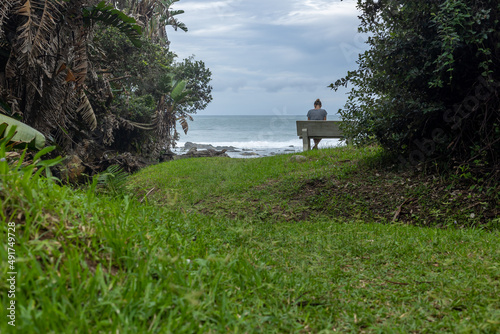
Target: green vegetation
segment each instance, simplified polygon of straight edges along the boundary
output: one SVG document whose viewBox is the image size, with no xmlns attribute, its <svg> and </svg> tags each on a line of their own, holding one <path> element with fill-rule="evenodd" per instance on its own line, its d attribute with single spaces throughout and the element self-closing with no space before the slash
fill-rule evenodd
<svg viewBox="0 0 500 334">
<path fill-rule="evenodd" d="M 128 190 L 100 192 L 106 182 L 121 185 L 122 175 L 115 170 L 107 171 L 118 176 L 116 182 L 96 177 L 93 183 L 79 190 L 59 185 L 50 178 L 42 178 L 44 163 L 40 161 L 36 176 L 33 164 L 22 165 L 6 158 L 5 141 L 0 149 L 1 238 L 7 242 L 9 222 L 15 223 L 15 269 L 18 273 L 16 283 L 16 329 L 24 333 L 305 333 L 361 332 L 369 333 L 448 332 L 492 333 L 500 330 L 500 263 L 498 189 L 492 199 L 497 205 L 487 206 L 487 188 L 480 191 L 455 180 L 427 180 L 421 173 L 392 171 L 377 148 L 339 148 L 304 153 L 305 161 L 292 161 L 290 155 L 253 159 L 205 158 L 175 161 L 150 167 L 128 178 Z M 481 204 L 453 214 L 457 223 L 445 228 L 414 226 L 410 223 L 446 226 L 454 197 L 470 196 Z M 0 284 L 2 306 L 8 305 L 9 283 L 4 279 Z M 10 332 L 6 307 L 2 307 L 0 332 Z M 432 197 L 429 189 L 438 189 L 445 182 L 450 198 L 439 191 Z M 2 263 L 8 263 L 8 250 L 2 246 L 0 253 Z M 477 209 L 476 216 L 483 216 L 472 221 L 470 209 Z M 8 277 L 9 268 L 2 265 L 2 277 Z M 435 182 L 424 187 L 417 186 L 422 182 Z"/>
<path fill-rule="evenodd" d="M 174 164 L 159 164 L 143 170 L 136 174 L 131 182 L 137 193 L 143 195 L 151 191 L 147 199 L 159 205 L 178 210 L 216 214 L 228 218 L 273 220 L 278 221 L 298 221 L 336 217 L 346 219 L 366 218 L 385 223 L 395 220 L 422 226 L 480 226 L 487 228 L 498 226 L 498 221 L 491 222 L 498 214 L 499 193 L 497 185 L 480 187 L 476 183 L 477 179 L 465 171 L 447 178 L 427 175 L 417 170 L 401 171 L 387 164 L 392 163 L 378 147 L 353 148 L 345 147 L 331 150 L 320 150 L 307 153 L 308 160 L 297 163 L 287 155 L 242 161 L 235 159 L 214 158 L 210 160 L 210 168 L 203 171 L 197 161 L 190 160 L 178 161 Z"/>
<path fill-rule="evenodd" d="M 85 163 L 86 174 L 91 175 L 104 170 L 120 155 L 122 168 L 137 170 L 137 161 L 158 161 L 164 151 L 174 146 L 178 138 L 177 123 L 187 132 L 190 115 L 205 108 L 212 99 L 210 82 L 211 74 L 202 61 L 197 61 L 192 57 L 176 62 L 177 56 L 168 48 L 167 27 L 187 31 L 187 27 L 176 18 L 185 12 L 171 8 L 178 0 L 154 0 L 146 1 L 124 0 L 103 1 L 95 0 L 62 1 L 46 0 L 28 1 L 2 0 L 0 4 L 0 116 L 10 117 L 39 131 L 51 145 L 56 145 L 59 154 L 76 156 Z"/>
<path fill-rule="evenodd" d="M 5 0 L 0 5 L 0 114 L 20 117 L 68 152 L 76 152 L 91 170 L 106 170 L 77 190 L 60 184 L 48 169 L 62 159 L 39 160 L 54 148 L 45 148 L 35 155 L 11 152 L 13 131 L 0 140 L 0 195 L 2 280 L 0 284 L 0 331 L 30 333 L 318 333 L 348 332 L 381 333 L 460 332 L 487 333 L 500 332 L 500 222 L 498 90 L 499 4 L 494 1 L 357 1 L 362 13 L 361 31 L 369 33 L 369 50 L 360 56 L 360 68 L 330 86 L 334 88 L 351 83 L 356 85 L 343 112 L 346 134 L 359 142 L 376 142 L 383 147 L 348 147 L 308 152 L 299 160 L 288 155 L 246 160 L 220 158 L 183 160 L 152 166 L 128 178 L 119 166 L 101 159 L 109 149 L 119 152 L 135 152 L 154 160 L 175 143 L 177 120 L 186 132 L 188 118 L 211 101 L 210 72 L 202 62 L 189 58 L 178 64 L 169 49 L 165 26 L 188 30 L 176 17 L 183 12 L 170 9 L 177 0 L 131 1 L 37 1 L 34 7 L 30 1 Z M 388 156 L 388 151 L 399 156 L 398 166 Z M 409 164 L 418 169 L 397 169 Z"/>
<path fill-rule="evenodd" d="M 44 136 L 39 132 L 33 128 L 26 125 L 14 119 L 4 115 L 0 114 L 0 135 L 3 139 L 4 130 L 7 134 L 12 127 L 15 131 L 15 133 L 11 139 L 14 143 L 15 142 L 27 144 L 34 149 L 40 150 L 44 148 L 46 140 Z"/>
<path fill-rule="evenodd" d="M 352 84 L 352 89 L 346 106 L 340 111 L 345 122 L 345 131 L 357 141 L 370 141 L 374 139 L 389 151 L 395 153 L 403 164 L 415 166 L 426 161 L 441 161 L 445 166 L 456 165 L 465 166 L 475 173 L 498 182 L 500 175 L 500 121 L 498 114 L 500 103 L 499 95 L 500 69 L 498 58 L 500 51 L 500 4 L 497 0 L 472 1 L 460 0 L 441 0 L 429 1 L 395 0 L 373 1 L 358 0 L 358 8 L 361 12 L 360 31 L 367 34 L 368 50 L 360 55 L 357 70 L 349 72 L 346 77 L 331 85 L 335 89 L 340 86 Z"/>
<path fill-rule="evenodd" d="M 188 130 L 188 120 L 192 120 L 191 114 L 204 109 L 212 99 L 210 82 L 211 74 L 202 61 L 197 61 L 192 57 L 186 59 L 182 62 L 176 62 L 177 55 L 164 47 L 154 43 L 148 39 L 142 38 L 142 48 L 136 48 L 128 38 L 114 27 L 97 30 L 93 41 L 100 52 L 91 53 L 91 60 L 100 65 L 102 74 L 116 79 L 109 83 L 114 96 L 111 100 L 109 96 L 102 96 L 96 91 L 90 99 L 96 113 L 106 120 L 106 126 L 95 132 L 105 139 L 102 144 L 109 149 L 119 152 L 131 152 L 152 160 L 157 160 L 161 152 L 172 147 L 178 138 L 177 123 L 181 124 L 184 131 Z"/>
</svg>

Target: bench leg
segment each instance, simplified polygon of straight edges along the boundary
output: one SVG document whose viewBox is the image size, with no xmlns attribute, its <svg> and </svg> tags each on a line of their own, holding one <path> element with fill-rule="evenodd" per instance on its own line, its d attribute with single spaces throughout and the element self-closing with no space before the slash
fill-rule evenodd
<svg viewBox="0 0 500 334">
<path fill-rule="evenodd" d="M 302 129 L 303 148 L 303 151 L 307 151 L 310 150 L 310 137 L 309 139 L 307 129 Z"/>
</svg>

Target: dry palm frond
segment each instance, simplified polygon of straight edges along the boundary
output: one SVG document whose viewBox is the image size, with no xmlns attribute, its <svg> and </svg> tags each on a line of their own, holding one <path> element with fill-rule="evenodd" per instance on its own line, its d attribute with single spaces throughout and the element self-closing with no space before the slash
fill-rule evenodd
<svg viewBox="0 0 500 334">
<path fill-rule="evenodd" d="M 181 126 L 182 126 L 184 133 L 187 134 L 189 127 L 189 125 L 186 118 L 184 117 L 182 117 L 177 120 L 179 121 Z"/>
<path fill-rule="evenodd" d="M 77 85 L 82 85 L 86 79 L 88 68 L 87 51 L 86 46 L 87 38 L 86 34 L 82 33 L 79 37 L 78 43 L 75 46 L 75 56 L 74 61 L 73 72 Z"/>
<path fill-rule="evenodd" d="M 100 126 L 100 131 L 102 132 L 103 136 L 103 140 L 102 140 L 104 145 L 111 145 L 114 141 L 114 130 L 119 128 L 120 127 L 120 123 L 119 121 L 114 114 L 110 113 L 108 113 L 101 119 Z"/>
<path fill-rule="evenodd" d="M 28 65 L 33 65 L 35 59 L 41 55 L 45 54 L 50 45 L 51 36 L 57 32 L 56 25 L 54 18 L 60 16 L 60 12 L 59 8 L 61 5 L 59 1 L 39 0 L 26 0 L 23 5 L 19 6 L 16 12 L 20 17 L 25 17 L 25 22 L 17 30 L 17 42 L 18 50 L 23 57 L 20 59 L 21 67 Z"/>
<path fill-rule="evenodd" d="M 4 39 L 5 37 L 4 23 L 9 15 L 13 7 L 19 4 L 19 0 L 2 0 L 0 4 L 0 39 Z"/>
<path fill-rule="evenodd" d="M 32 6 L 38 10 L 42 10 L 41 18 L 38 14 L 39 19 L 36 23 L 37 28 L 34 36 L 33 43 L 33 57 L 37 57 L 45 53 L 45 51 L 49 48 L 51 39 L 50 40 L 50 36 L 56 32 L 56 23 L 53 18 L 60 16 L 59 5 L 58 1 L 40 0 L 31 0 Z"/>
<path fill-rule="evenodd" d="M 86 95 L 83 91 L 81 91 L 80 96 L 80 105 L 77 109 L 76 111 L 77 113 L 82 115 L 83 120 L 89 125 L 90 129 L 93 130 L 97 127 L 97 119 L 96 119 L 94 111 Z"/>
<path fill-rule="evenodd" d="M 32 50 L 34 37 L 33 33 L 36 28 L 34 21 L 32 17 L 32 8 L 30 0 L 26 0 L 26 2 L 18 9 L 17 14 L 21 16 L 26 17 L 26 22 L 17 28 L 16 49 L 19 53 L 18 58 L 18 63 L 22 74 L 24 74 L 26 70 L 30 68 L 33 63 L 29 56 Z"/>
<path fill-rule="evenodd" d="M 152 123 L 154 123 L 156 128 L 156 132 L 159 138 L 162 138 L 166 136 L 167 127 L 166 126 L 167 124 L 165 116 L 165 110 L 167 109 L 165 103 L 166 101 L 165 96 L 162 96 L 158 104 L 154 115 L 152 121 Z"/>
<path fill-rule="evenodd" d="M 87 74 L 87 49 L 89 30 L 83 25 L 82 14 L 82 6 L 90 1 L 84 0 L 0 0 L 0 41 L 9 42 L 8 49 L 8 58 L 5 65 L 3 86 L 6 90 L 1 96 L 11 107 L 11 113 L 16 113 L 22 116 L 24 121 L 49 136 L 60 134 L 58 144 L 66 148 L 65 142 L 71 145 L 72 131 L 78 127 L 78 123 L 74 122 L 77 112 L 91 129 L 95 129 L 97 125 L 96 117 L 87 97 L 81 89 Z M 5 99 L 6 95 L 14 98 Z"/>
<path fill-rule="evenodd" d="M 123 123 L 130 126 L 134 128 L 138 128 L 139 129 L 148 131 L 156 129 L 156 124 L 152 123 L 140 123 L 131 121 L 123 118 L 119 118 Z"/>
</svg>

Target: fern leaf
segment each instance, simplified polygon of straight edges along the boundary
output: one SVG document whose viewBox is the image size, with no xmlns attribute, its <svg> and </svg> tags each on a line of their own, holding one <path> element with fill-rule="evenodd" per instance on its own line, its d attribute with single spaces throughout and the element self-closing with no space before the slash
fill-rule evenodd
<svg viewBox="0 0 500 334">
<path fill-rule="evenodd" d="M 126 191 L 125 186 L 127 181 L 128 175 L 120 166 L 116 165 L 111 165 L 102 173 L 97 175 L 97 183 L 98 187 L 106 192 L 112 193 L 113 195 L 117 195 Z"/>
</svg>

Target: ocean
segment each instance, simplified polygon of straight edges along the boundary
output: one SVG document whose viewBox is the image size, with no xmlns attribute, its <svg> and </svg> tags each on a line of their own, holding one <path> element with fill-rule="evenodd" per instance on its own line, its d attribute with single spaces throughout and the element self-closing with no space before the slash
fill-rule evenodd
<svg viewBox="0 0 500 334">
<path fill-rule="evenodd" d="M 236 152 L 228 152 L 229 156 L 236 158 L 256 157 L 287 153 L 302 152 L 302 141 L 296 134 L 296 120 L 306 120 L 306 115 L 233 115 L 227 116 L 193 115 L 194 121 L 188 123 L 189 125 L 188 133 L 184 134 L 179 124 L 178 129 L 181 135 L 174 152 L 181 154 L 186 151 L 185 144 L 189 142 L 197 144 L 210 145 L 217 147 L 234 147 Z M 339 139 L 323 139 L 318 147 L 330 147 L 339 145 Z M 329 116 L 328 120 L 338 120 L 339 118 Z"/>
</svg>

